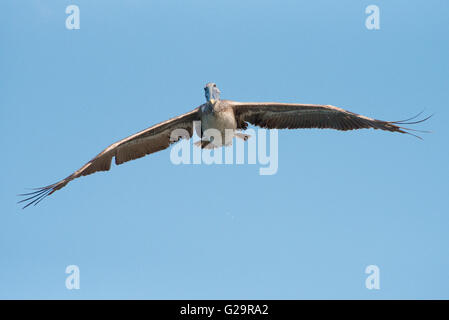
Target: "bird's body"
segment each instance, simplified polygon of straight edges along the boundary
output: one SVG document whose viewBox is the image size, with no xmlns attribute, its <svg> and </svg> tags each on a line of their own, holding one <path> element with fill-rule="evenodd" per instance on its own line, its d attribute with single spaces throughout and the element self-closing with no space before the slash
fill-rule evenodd
<svg viewBox="0 0 449 320">
<path fill-rule="evenodd" d="M 207 83 L 205 89 L 206 103 L 187 113 L 152 126 L 131 136 L 112 144 L 78 170 L 67 177 L 51 185 L 40 188 L 33 192 L 21 196 L 29 196 L 20 202 L 28 202 L 24 208 L 32 204 L 37 204 L 46 197 L 61 189 L 74 179 L 100 171 L 108 171 L 114 158 L 117 165 L 165 149 L 182 138 L 191 138 L 195 129 L 202 140 L 199 146 L 203 148 L 213 148 L 231 144 L 234 135 L 245 140 L 250 137 L 239 132 L 246 129 L 250 124 L 264 128 L 291 129 L 307 128 L 334 129 L 343 131 L 367 128 L 378 129 L 393 132 L 413 134 L 407 131 L 413 129 L 402 128 L 402 124 L 413 124 L 424 121 L 430 117 L 419 121 L 407 122 L 412 119 L 393 122 L 373 119 L 330 105 L 301 104 L 270 102 L 240 102 L 220 99 L 220 92 L 215 83 Z M 176 135 L 174 140 L 172 133 L 178 130 L 188 134 Z M 208 135 L 208 131 L 214 131 L 222 138 L 217 140 L 217 134 Z M 200 130 L 193 124 L 201 121 Z"/>
<path fill-rule="evenodd" d="M 215 147 L 218 147 L 222 145 L 228 145 L 232 143 L 232 140 L 237 129 L 237 121 L 231 104 L 226 100 L 217 100 L 213 101 L 209 101 L 200 108 L 201 133 L 196 133 L 201 137 L 207 138 L 207 134 L 208 130 L 215 130 L 219 132 L 221 137 L 220 143 L 215 142 Z"/>
</svg>

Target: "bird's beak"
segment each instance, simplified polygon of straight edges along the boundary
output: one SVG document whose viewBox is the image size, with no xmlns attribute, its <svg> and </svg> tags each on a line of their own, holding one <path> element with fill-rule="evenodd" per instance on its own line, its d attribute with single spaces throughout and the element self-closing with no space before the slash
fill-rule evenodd
<svg viewBox="0 0 449 320">
<path fill-rule="evenodd" d="M 216 99 L 215 101 L 215 99 L 211 99 L 209 100 L 211 104 L 215 104 Z"/>
</svg>

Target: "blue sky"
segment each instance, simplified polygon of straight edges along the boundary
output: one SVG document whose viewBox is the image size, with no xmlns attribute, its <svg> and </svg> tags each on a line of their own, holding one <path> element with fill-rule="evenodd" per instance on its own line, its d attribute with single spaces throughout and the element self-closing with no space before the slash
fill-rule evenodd
<svg viewBox="0 0 449 320">
<path fill-rule="evenodd" d="M 0 186 L 0 298 L 83 299 L 99 298 L 174 299 L 254 298 L 273 299 L 338 299 L 449 298 L 448 128 L 449 23 L 448 1 L 229 1 L 22 1 L 2 0 L 0 6 L 0 131 L 2 176 Z M 50 184 L 72 173 L 108 145 L 153 124 L 192 109 L 204 101 L 202 86 L 209 81 L 217 82 L 224 98 L 245 101 L 275 101 L 331 104 L 378 119 L 395 120 L 411 117 L 422 110 L 436 116 L 417 127 L 434 132 L 424 135 L 423 141 L 404 135 L 368 130 L 341 132 L 326 130 L 279 131 L 279 170 L 275 176 L 259 176 L 257 165 L 172 165 L 168 150 L 75 181 L 37 206 L 22 211 L 15 196 L 27 188 Z M 365 8 L 372 3 L 380 7 L 380 30 L 365 29 Z M 65 8 L 73 3 L 80 7 L 80 30 L 65 29 Z M 69 264 L 80 267 L 80 290 L 67 290 L 65 269 Z M 367 290 L 365 269 L 369 264 L 380 267 L 380 290 Z"/>
</svg>

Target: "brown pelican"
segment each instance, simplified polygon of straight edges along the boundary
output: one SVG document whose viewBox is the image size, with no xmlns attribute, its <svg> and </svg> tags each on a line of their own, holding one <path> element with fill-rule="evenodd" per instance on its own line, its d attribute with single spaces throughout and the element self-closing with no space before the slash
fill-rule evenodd
<svg viewBox="0 0 449 320">
<path fill-rule="evenodd" d="M 406 130 L 411 130 L 400 125 L 417 123 L 427 120 L 430 116 L 422 120 L 412 122 L 408 122 L 418 116 L 402 121 L 383 121 L 367 117 L 330 105 L 302 104 L 267 102 L 239 102 L 220 99 L 220 92 L 215 83 L 207 83 L 204 89 L 205 91 L 206 102 L 195 109 L 182 115 L 157 124 L 113 144 L 108 147 L 79 169 L 63 179 L 53 184 L 37 189 L 33 192 L 20 195 L 29 196 L 18 203 L 26 202 L 25 208 L 32 204 L 36 205 L 46 197 L 65 186 L 74 179 L 100 171 L 109 171 L 113 157 L 117 166 L 123 163 L 167 148 L 182 137 L 175 139 L 170 139 L 172 131 L 182 129 L 189 133 L 185 138 L 193 137 L 194 121 L 200 121 L 201 126 L 197 133 L 202 139 L 200 143 L 202 148 L 216 147 L 231 143 L 225 136 L 225 131 L 231 131 L 234 136 L 247 140 L 248 136 L 238 131 L 247 129 L 248 124 L 271 129 L 327 128 L 345 131 L 359 129 L 370 128 L 415 135 Z M 217 142 L 202 135 L 208 129 L 218 130 L 223 136 L 222 142 L 217 146 Z"/>
</svg>

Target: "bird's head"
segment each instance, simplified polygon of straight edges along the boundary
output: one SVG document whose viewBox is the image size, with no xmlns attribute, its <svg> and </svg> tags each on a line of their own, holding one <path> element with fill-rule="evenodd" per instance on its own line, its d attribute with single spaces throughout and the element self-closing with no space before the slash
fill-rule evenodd
<svg viewBox="0 0 449 320">
<path fill-rule="evenodd" d="M 215 103 L 214 102 L 220 99 L 220 91 L 216 85 L 215 83 L 207 83 L 205 87 L 204 86 L 205 93 L 205 95 L 207 102 Z"/>
</svg>

